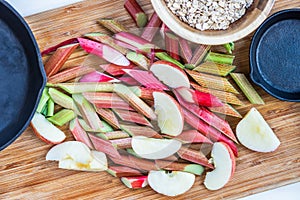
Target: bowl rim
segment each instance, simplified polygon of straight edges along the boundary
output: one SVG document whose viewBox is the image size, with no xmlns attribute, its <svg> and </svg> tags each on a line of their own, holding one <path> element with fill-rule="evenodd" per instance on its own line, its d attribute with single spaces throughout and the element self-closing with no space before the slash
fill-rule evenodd
<svg viewBox="0 0 300 200">
<path fill-rule="evenodd" d="M 199 35 L 199 30 L 195 29 L 193 31 L 186 28 L 182 26 L 182 22 L 178 19 L 179 20 L 169 20 L 175 17 L 174 15 L 165 4 L 162 0 L 151 0 L 152 5 L 155 11 L 160 18 L 168 27 L 170 29 L 175 33 L 181 37 L 186 39 L 194 43 L 209 45 L 220 45 L 239 40 L 245 37 L 251 33 L 260 26 L 263 22 L 268 16 L 272 9 L 275 2 L 275 0 L 268 1 L 266 5 L 257 18 L 252 23 L 248 25 L 244 28 L 232 34 L 228 35 L 209 35 L 211 36 L 203 35 Z"/>
</svg>

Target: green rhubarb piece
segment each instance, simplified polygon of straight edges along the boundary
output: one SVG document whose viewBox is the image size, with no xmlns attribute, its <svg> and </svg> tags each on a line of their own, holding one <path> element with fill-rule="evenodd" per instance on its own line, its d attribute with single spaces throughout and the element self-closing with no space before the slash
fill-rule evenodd
<svg viewBox="0 0 300 200">
<path fill-rule="evenodd" d="M 235 57 L 234 55 L 224 54 L 212 52 L 210 51 L 207 55 L 205 59 L 205 61 L 209 61 L 219 63 L 227 64 L 232 65 Z"/>
<path fill-rule="evenodd" d="M 186 166 L 183 171 L 186 172 L 187 172 L 197 175 L 201 175 L 204 171 L 204 167 L 202 165 L 194 164 L 190 164 Z"/>
<path fill-rule="evenodd" d="M 244 74 L 240 73 L 230 73 L 231 76 L 243 92 L 248 99 L 252 104 L 265 104 L 265 103 L 258 93 L 256 91 L 249 81 L 248 80 Z"/>
<path fill-rule="evenodd" d="M 74 83 L 63 83 L 53 84 L 53 86 L 58 87 L 62 89 L 71 94 L 83 93 L 84 92 L 112 92 L 114 88 L 114 84 L 112 83 L 105 82 L 101 83 L 97 82 L 78 82 Z"/>
<path fill-rule="evenodd" d="M 63 107 L 63 108 L 70 109 L 74 109 L 76 107 L 75 104 L 74 100 L 69 96 L 65 94 L 54 88 L 49 88 L 49 90 L 48 92 L 51 98 L 54 102 L 55 103 Z"/>
<path fill-rule="evenodd" d="M 48 89 L 46 86 L 43 90 L 38 106 L 36 110 L 36 112 L 41 113 L 45 106 L 49 98 L 50 98 L 48 93 Z"/>
<path fill-rule="evenodd" d="M 60 110 L 60 111 L 56 113 L 52 116 L 46 119 L 49 121 L 54 124 L 58 126 L 62 126 L 70 121 L 76 117 L 76 115 L 73 110 L 68 109 L 64 109 Z"/>
<path fill-rule="evenodd" d="M 235 46 L 234 42 L 231 42 L 227 43 L 223 45 L 226 50 L 229 54 L 232 54 L 233 50 L 234 50 Z"/>
<path fill-rule="evenodd" d="M 83 129 L 87 132 L 91 132 L 104 133 L 113 131 L 113 129 L 109 124 L 104 121 L 101 121 L 103 126 L 102 128 L 96 130 L 91 128 L 84 119 L 80 118 L 78 120 Z M 105 138 L 104 136 L 98 136 L 101 137 L 102 139 L 106 139 Z"/>
<path fill-rule="evenodd" d="M 224 76 L 224 77 L 228 75 L 230 73 L 236 69 L 236 66 L 227 64 L 224 64 L 212 62 L 205 62 L 203 63 L 197 67 L 192 70 L 196 71 L 211 74 L 215 75 Z"/>
<path fill-rule="evenodd" d="M 172 63 L 178 66 L 183 69 L 185 68 L 185 65 L 184 65 L 180 62 L 173 58 L 171 56 L 164 52 L 157 52 L 159 53 L 155 53 L 155 56 L 161 60 L 164 60 Z"/>
<path fill-rule="evenodd" d="M 50 117 L 54 115 L 54 109 L 55 105 L 53 100 L 50 98 L 49 99 L 47 103 L 47 115 L 46 116 Z"/>
<path fill-rule="evenodd" d="M 191 64 L 186 64 L 184 65 L 186 69 L 188 69 L 193 70 L 195 67 L 195 65 Z"/>
<path fill-rule="evenodd" d="M 48 109 L 47 102 L 46 103 L 43 108 L 41 112 L 40 113 L 45 116 L 47 116 Z"/>
<path fill-rule="evenodd" d="M 147 70 L 148 70 L 150 63 L 149 59 L 142 54 L 139 54 L 135 52 L 129 52 L 126 54 L 126 58 L 135 64 L 142 69 Z"/>
</svg>

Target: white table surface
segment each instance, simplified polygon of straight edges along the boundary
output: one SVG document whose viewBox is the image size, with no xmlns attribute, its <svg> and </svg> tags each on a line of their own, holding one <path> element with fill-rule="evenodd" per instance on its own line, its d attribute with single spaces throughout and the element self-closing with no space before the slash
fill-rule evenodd
<svg viewBox="0 0 300 200">
<path fill-rule="evenodd" d="M 6 0 L 23 16 L 27 16 L 48 10 L 57 8 L 63 6 L 78 2 L 83 0 L 51 0 L 49 1 L 45 0 Z M 300 200 L 300 182 L 297 183 L 293 184 L 292 184 L 275 189 L 264 192 L 251 195 L 244 198 L 239 199 L 241 200 L 269 200 L 267 199 L 274 200 Z"/>
</svg>

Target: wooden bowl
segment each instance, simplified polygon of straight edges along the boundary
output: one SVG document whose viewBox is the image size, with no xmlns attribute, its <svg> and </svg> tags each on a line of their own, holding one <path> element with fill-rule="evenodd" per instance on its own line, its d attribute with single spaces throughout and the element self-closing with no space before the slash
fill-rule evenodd
<svg viewBox="0 0 300 200">
<path fill-rule="evenodd" d="M 173 32 L 182 37 L 192 42 L 197 43 L 211 45 L 217 45 L 235 41 L 241 39 L 249 34 L 259 27 L 260 24 L 266 19 L 272 8 L 275 0 L 255 0 L 249 9 L 247 9 L 246 14 L 242 18 L 235 22 L 231 24 L 229 28 L 225 30 L 213 30 L 201 31 L 191 27 L 187 24 L 183 22 L 169 10 L 164 0 L 151 0 L 153 7 L 155 11 L 161 19 Z"/>
</svg>

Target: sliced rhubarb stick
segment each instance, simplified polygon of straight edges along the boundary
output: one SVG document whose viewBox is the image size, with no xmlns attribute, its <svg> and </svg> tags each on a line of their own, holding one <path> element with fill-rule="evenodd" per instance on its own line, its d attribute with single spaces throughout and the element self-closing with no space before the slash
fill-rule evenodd
<svg viewBox="0 0 300 200">
<path fill-rule="evenodd" d="M 184 114 L 185 120 L 186 122 L 203 134 L 208 138 L 214 142 L 217 141 L 221 141 L 229 145 L 236 156 L 238 155 L 238 151 L 236 146 L 233 141 L 228 138 L 214 128 L 195 116 L 195 115 L 191 113 L 187 110 L 186 109 L 182 109 Z"/>
<path fill-rule="evenodd" d="M 101 138 L 106 140 L 110 140 L 119 139 L 131 137 L 127 133 L 123 131 L 111 131 L 113 132 L 97 133 L 96 135 Z"/>
<path fill-rule="evenodd" d="M 143 126 L 131 125 L 121 124 L 120 126 L 122 130 L 128 133 L 129 135 L 134 136 L 145 136 L 151 138 L 160 138 L 158 139 L 164 138 L 161 135 L 154 130 L 152 128 Z"/>
<path fill-rule="evenodd" d="M 210 51 L 205 58 L 205 61 L 208 61 L 220 63 L 232 65 L 235 57 L 234 55 L 223 54 L 219 53 L 212 52 Z"/>
<path fill-rule="evenodd" d="M 205 62 L 201 64 L 193 69 L 195 71 L 211 74 L 215 75 L 224 76 L 224 77 L 228 75 L 230 73 L 235 70 L 236 66 L 227 64 L 216 63 L 212 62 Z"/>
<path fill-rule="evenodd" d="M 93 72 L 88 73 L 84 75 L 84 76 L 80 78 L 79 82 L 120 82 L 119 80 L 115 78 L 105 74 L 97 71 L 93 71 Z"/>
<path fill-rule="evenodd" d="M 242 118 L 242 116 L 235 108 L 228 104 L 224 104 L 224 106 L 220 107 L 212 107 L 208 109 L 212 111 L 212 112 L 219 113 L 225 115 L 231 116 L 239 118 Z"/>
<path fill-rule="evenodd" d="M 107 170 L 106 171 L 110 174 L 115 177 L 120 177 L 137 176 L 142 176 L 143 174 L 139 171 L 135 169 L 129 167 L 123 166 L 109 166 Z"/>
<path fill-rule="evenodd" d="M 113 129 L 109 124 L 104 121 L 101 121 L 102 125 L 103 125 L 102 128 L 98 129 L 94 129 L 90 127 L 84 119 L 80 118 L 78 118 L 78 120 L 83 129 L 87 132 L 97 133 L 101 132 L 99 133 L 104 133 L 113 131 Z"/>
<path fill-rule="evenodd" d="M 130 137 L 126 138 L 125 138 L 110 140 L 110 141 L 113 145 L 114 146 L 118 149 L 123 149 L 132 148 L 131 144 L 132 138 Z"/>
<path fill-rule="evenodd" d="M 137 189 L 146 187 L 148 185 L 147 176 L 135 176 L 133 177 L 122 177 L 121 180 L 125 186 L 126 185 L 128 188 L 133 189 Z"/>
<path fill-rule="evenodd" d="M 89 67 L 83 66 L 77 66 L 75 67 L 71 67 L 64 70 L 48 78 L 48 83 L 52 83 L 52 84 L 65 82 L 75 78 L 95 71 L 95 69 Z"/>
<path fill-rule="evenodd" d="M 123 32 L 128 32 L 128 29 L 127 29 L 118 21 L 114 19 L 110 18 L 101 18 L 103 19 L 99 19 L 97 22 L 109 30 L 114 33 Z"/>
<path fill-rule="evenodd" d="M 143 31 L 143 33 L 141 35 L 142 38 L 151 42 L 153 39 L 155 35 L 162 23 L 162 22 L 156 13 L 155 11 L 150 18 L 150 19 Z"/>
<path fill-rule="evenodd" d="M 129 106 L 129 104 L 116 94 L 114 93 L 96 92 L 84 92 L 83 95 L 87 100 L 93 104 L 98 108 L 116 108 L 128 110 L 133 110 L 133 108 Z"/>
<path fill-rule="evenodd" d="M 211 47 L 212 46 L 208 45 L 199 44 L 195 50 L 193 54 L 193 58 L 192 56 L 190 63 L 189 64 L 193 65 L 195 67 L 202 62 L 208 52 Z"/>
<path fill-rule="evenodd" d="M 59 91 L 54 88 L 49 88 L 49 90 L 48 92 L 52 100 L 57 104 L 63 107 L 63 108 L 70 109 L 74 110 L 78 115 L 78 110 L 73 99 L 69 96 Z"/>
<path fill-rule="evenodd" d="M 73 52 L 79 45 L 77 42 L 76 44 L 72 44 L 64 46 L 58 48 L 55 52 L 49 59 L 44 66 L 47 77 L 53 76 L 54 75 L 59 71 L 70 56 Z"/>
<path fill-rule="evenodd" d="M 122 47 L 132 51 L 136 52 L 140 49 L 136 47 L 123 41 L 121 41 L 117 39 L 114 38 L 114 40 L 115 44 L 116 44 Z"/>
<path fill-rule="evenodd" d="M 182 98 L 186 102 L 198 105 L 209 107 L 218 107 L 223 106 L 223 103 L 218 98 L 211 94 L 202 92 L 188 88 L 184 87 L 180 87 L 175 90 Z"/>
<path fill-rule="evenodd" d="M 103 119 L 114 128 L 117 129 L 121 128 L 120 127 L 119 122 L 117 118 L 114 113 L 109 109 L 104 109 L 95 107 L 96 111 L 102 119 Z"/>
<path fill-rule="evenodd" d="M 41 113 L 43 109 L 47 103 L 47 102 L 49 99 L 50 98 L 48 93 L 48 89 L 46 86 L 43 90 L 42 95 L 39 102 L 38 106 L 36 110 L 36 112 Z"/>
<path fill-rule="evenodd" d="M 211 169 L 213 169 L 214 168 L 212 164 L 210 163 L 209 162 L 205 155 L 200 151 L 199 151 L 192 149 L 184 147 L 181 147 L 177 153 L 179 156 L 181 158 L 188 161 L 202 165 L 207 167 Z"/>
<path fill-rule="evenodd" d="M 74 100 L 83 118 L 88 124 L 92 129 L 97 130 L 101 129 L 103 126 L 93 106 L 86 100 L 82 94 L 73 94 L 72 97 Z"/>
<path fill-rule="evenodd" d="M 132 62 L 140 68 L 144 70 L 148 70 L 148 69 L 150 65 L 150 61 L 147 57 L 142 54 L 141 54 L 134 52 L 129 52 L 126 54 L 126 58 Z"/>
<path fill-rule="evenodd" d="M 155 45 L 144 39 L 138 36 L 128 32 L 121 32 L 114 35 L 115 40 L 116 39 L 131 45 L 139 49 L 140 50 L 145 50 L 145 52 L 149 52 L 149 50 L 155 48 Z"/>
<path fill-rule="evenodd" d="M 160 26 L 160 31 L 159 31 L 162 38 L 165 39 L 165 33 L 170 31 L 170 29 L 164 24 L 166 23 L 162 23 L 161 28 Z"/>
<path fill-rule="evenodd" d="M 107 45 L 87 39 L 83 38 L 78 38 L 80 45 L 87 53 L 91 53 L 96 55 L 111 63 L 122 66 L 126 66 L 130 65 L 130 63 L 125 56 L 118 51 L 114 49 Z"/>
<path fill-rule="evenodd" d="M 73 38 L 66 40 L 54 46 L 48 48 L 42 51 L 41 54 L 43 56 L 47 54 L 51 53 L 55 51 L 59 48 L 64 46 L 76 43 L 78 43 L 78 42 L 77 38 Z"/>
<path fill-rule="evenodd" d="M 69 109 L 63 109 L 61 110 L 53 115 L 53 116 L 47 118 L 47 120 L 54 124 L 58 126 L 62 126 L 70 121 L 76 117 L 76 115 L 74 111 Z"/>
<path fill-rule="evenodd" d="M 47 117 L 50 117 L 54 115 L 55 104 L 53 100 L 50 98 L 49 98 L 47 102 Z"/>
<path fill-rule="evenodd" d="M 183 60 L 187 65 L 188 62 L 189 64 L 191 60 L 193 55 L 192 52 L 192 50 L 187 40 L 183 39 L 184 38 L 179 38 L 179 44 L 180 50 L 180 54 Z"/>
<path fill-rule="evenodd" d="M 88 133 L 89 138 L 90 138 L 93 145 L 97 151 L 100 151 L 118 160 L 122 157 L 121 156 L 117 150 L 112 144 L 110 141 L 106 140 L 104 140 L 94 135 L 95 134 Z"/>
<path fill-rule="evenodd" d="M 153 127 L 151 123 L 141 114 L 133 111 L 118 109 L 113 109 L 113 110 L 120 119 L 124 121 L 131 122 L 138 124 L 145 125 L 151 127 Z"/>
<path fill-rule="evenodd" d="M 168 32 L 166 33 L 165 34 L 165 46 L 166 50 L 170 56 L 176 60 L 179 60 L 180 59 L 179 52 L 179 41 L 178 37 L 173 34 L 173 33 Z"/>
<path fill-rule="evenodd" d="M 190 70 L 186 70 L 187 73 L 199 84 L 204 87 L 215 89 L 232 93 L 239 94 L 239 93 L 226 78 L 207 74 L 201 73 L 194 71 Z"/>
<path fill-rule="evenodd" d="M 136 65 L 132 64 L 131 64 L 128 66 L 120 66 L 113 64 L 102 64 L 104 65 L 100 65 L 100 69 L 101 67 L 104 71 L 112 76 L 118 76 L 123 75 L 126 73 L 122 70 L 125 69 L 131 69 L 136 68 Z"/>
<path fill-rule="evenodd" d="M 145 159 L 138 158 L 130 155 L 121 155 L 120 158 L 115 158 L 110 156 L 110 159 L 116 164 L 117 164 L 129 167 L 140 170 L 147 171 L 153 170 L 157 170 L 157 168 L 154 162 L 149 160 Z"/>
<path fill-rule="evenodd" d="M 133 86 L 129 87 L 131 91 L 135 93 L 139 98 L 146 100 L 153 100 L 153 92 L 158 91 L 158 90 L 151 89 L 137 86 Z"/>
<path fill-rule="evenodd" d="M 207 138 L 199 132 L 196 130 L 186 130 L 188 131 L 184 131 L 179 135 L 174 138 L 181 140 L 184 143 L 205 143 L 212 144 L 211 140 Z"/>
<path fill-rule="evenodd" d="M 172 171 L 182 171 L 191 173 L 197 175 L 201 175 L 204 171 L 204 167 L 201 165 L 197 164 L 183 163 L 175 162 L 164 160 L 155 160 L 155 164 L 161 169 Z"/>
<path fill-rule="evenodd" d="M 123 85 L 119 84 L 114 86 L 114 92 L 115 92 L 126 101 L 138 112 L 142 114 L 148 118 L 152 120 L 154 120 L 156 119 L 156 115 L 152 109 L 144 102 L 138 97 L 127 87 Z"/>
<path fill-rule="evenodd" d="M 244 74 L 240 73 L 230 73 L 231 76 L 243 92 L 248 99 L 252 104 L 265 104 L 263 100 L 253 87 Z"/>
<path fill-rule="evenodd" d="M 155 56 L 161 60 L 170 62 L 174 64 L 183 69 L 186 67 L 180 62 L 169 55 L 165 52 L 158 52 L 154 54 L 156 55 Z"/>
<path fill-rule="evenodd" d="M 83 129 L 78 120 L 78 118 L 76 118 L 72 120 L 69 125 L 69 128 L 76 141 L 78 141 L 82 142 L 87 145 L 90 149 L 94 149 L 94 148 L 85 130 Z"/>
<path fill-rule="evenodd" d="M 195 83 L 191 82 L 191 86 L 195 89 L 199 91 L 209 93 L 214 95 L 219 98 L 219 99 L 225 103 L 227 103 L 237 105 L 243 105 L 243 102 L 239 99 L 238 98 L 235 94 L 228 92 L 217 90 L 209 88 L 206 88 L 199 85 Z"/>
<path fill-rule="evenodd" d="M 151 71 L 147 71 L 131 69 L 125 69 L 122 71 L 124 71 L 129 75 L 140 83 L 147 88 L 153 89 L 156 90 L 169 90 L 167 86 L 166 86 L 160 81 L 155 77 Z"/>
<path fill-rule="evenodd" d="M 136 25 L 140 28 L 144 27 L 147 23 L 148 22 L 148 18 L 147 16 L 141 7 L 136 0 L 126 0 L 124 4 L 124 6 L 127 11 L 133 20 L 135 21 Z"/>
<path fill-rule="evenodd" d="M 115 85 L 112 83 L 107 82 L 99 83 L 83 83 L 76 82 L 72 83 L 60 83 L 52 85 L 55 87 L 58 87 L 62 89 L 71 94 L 81 93 L 86 92 L 112 92 L 114 89 Z"/>
<path fill-rule="evenodd" d="M 100 42 L 109 46 L 118 51 L 124 55 L 128 52 L 128 49 L 120 46 L 115 43 L 113 38 L 110 36 L 106 34 L 97 32 L 95 33 L 90 33 L 83 35 L 86 37 L 90 39 L 95 41 Z"/>
<path fill-rule="evenodd" d="M 140 85 L 140 83 L 133 78 L 129 76 L 125 75 L 123 76 L 118 78 L 118 80 L 119 80 L 125 84 L 129 86 L 133 86 Z"/>
</svg>

